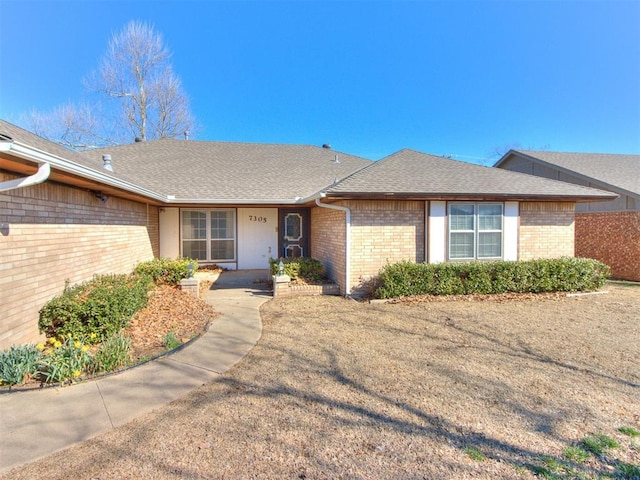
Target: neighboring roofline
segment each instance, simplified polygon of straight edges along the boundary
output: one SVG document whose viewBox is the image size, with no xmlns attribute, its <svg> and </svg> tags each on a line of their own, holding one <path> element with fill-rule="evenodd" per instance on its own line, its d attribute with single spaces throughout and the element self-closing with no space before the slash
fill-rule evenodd
<svg viewBox="0 0 640 480">
<path fill-rule="evenodd" d="M 635 198 L 640 198 L 639 194 L 627 190 L 621 187 L 610 184 L 601 180 L 575 171 L 541 159 L 523 152 L 523 151 L 511 149 L 500 159 L 492 166 L 496 168 L 500 168 L 500 165 L 505 162 L 508 156 L 512 154 L 525 158 L 545 167 L 555 169 L 563 173 L 568 174 L 577 178 L 602 185 L 598 188 L 610 189 Z M 559 153 L 572 153 L 580 155 L 580 152 L 556 152 Z M 562 180 L 556 180 L 559 181 L 563 181 L 566 183 L 572 183 Z M 597 187 L 588 187 L 592 189 Z"/>
</svg>

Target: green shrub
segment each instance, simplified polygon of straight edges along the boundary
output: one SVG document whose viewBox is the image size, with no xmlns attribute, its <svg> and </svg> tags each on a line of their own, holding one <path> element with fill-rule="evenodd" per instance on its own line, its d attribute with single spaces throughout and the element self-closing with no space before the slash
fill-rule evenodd
<svg viewBox="0 0 640 480">
<path fill-rule="evenodd" d="M 130 337 L 118 334 L 106 339 L 100 346 L 94 355 L 88 368 L 91 373 L 96 373 L 111 372 L 126 366 L 130 363 L 131 359 L 132 342 Z"/>
<path fill-rule="evenodd" d="M 86 337 L 92 343 L 102 341 L 117 333 L 128 324 L 132 316 L 147 304 L 148 294 L 152 284 L 149 276 L 133 275 L 106 275 L 96 276 L 90 281 L 71 287 L 67 286 L 62 294 L 48 302 L 40 311 L 39 329 L 49 337 L 71 337 L 75 338 Z"/>
<path fill-rule="evenodd" d="M 176 285 L 184 278 L 188 277 L 190 273 L 190 265 L 191 267 L 191 274 L 195 273 L 198 267 L 197 260 L 186 258 L 175 259 L 163 258 L 156 258 L 156 259 L 138 264 L 135 268 L 134 273 L 151 277 L 156 285 Z"/>
<path fill-rule="evenodd" d="M 585 291 L 597 290 L 603 286 L 610 275 L 610 268 L 596 260 L 575 258 L 561 258 L 512 262 L 458 262 L 435 264 L 404 262 L 388 265 L 381 269 L 379 276 L 379 286 L 375 293 L 380 298 L 393 298 L 412 295 L 449 295 L 503 293 L 509 292 L 526 293 Z"/>
<path fill-rule="evenodd" d="M 301 279 L 311 283 L 315 283 L 320 282 L 326 278 L 326 273 L 323 264 L 318 260 L 312 258 L 301 257 L 293 258 L 269 259 L 271 275 L 278 275 L 279 263 L 282 260 L 284 268 L 284 274 L 289 276 L 292 280 Z"/>
<path fill-rule="evenodd" d="M 0 351 L 0 384 L 13 385 L 24 383 L 38 371 L 38 366 L 42 358 L 42 353 L 34 344 L 27 345 L 11 346 L 8 350 Z"/>
<path fill-rule="evenodd" d="M 64 382 L 69 380 L 73 380 L 81 376 L 84 371 L 90 364 L 92 359 L 88 352 L 89 348 L 82 341 L 68 337 L 53 343 L 53 347 L 47 354 L 42 357 L 40 364 L 38 368 L 38 372 L 43 378 L 46 383 Z"/>
</svg>

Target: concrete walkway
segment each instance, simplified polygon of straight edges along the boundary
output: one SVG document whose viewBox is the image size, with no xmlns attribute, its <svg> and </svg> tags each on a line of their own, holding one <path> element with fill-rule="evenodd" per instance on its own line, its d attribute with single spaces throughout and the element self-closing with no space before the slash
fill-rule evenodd
<svg viewBox="0 0 640 480">
<path fill-rule="evenodd" d="M 266 282 L 269 274 L 266 270 L 223 272 L 203 297 L 221 315 L 216 318 L 206 334 L 176 353 L 115 375 L 70 386 L 4 393 L 0 394 L 0 472 L 45 456 L 124 424 L 140 415 L 161 407 L 207 382 L 213 381 L 244 357 L 260 338 L 262 327 L 258 309 L 261 304 L 271 298 Z"/>
</svg>

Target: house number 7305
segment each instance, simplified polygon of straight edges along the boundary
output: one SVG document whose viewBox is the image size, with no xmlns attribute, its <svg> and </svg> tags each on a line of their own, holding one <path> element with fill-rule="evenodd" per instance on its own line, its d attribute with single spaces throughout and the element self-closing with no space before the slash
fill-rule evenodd
<svg viewBox="0 0 640 480">
<path fill-rule="evenodd" d="M 257 216 L 250 215 L 248 219 L 252 222 L 267 223 L 267 217 Z"/>
</svg>

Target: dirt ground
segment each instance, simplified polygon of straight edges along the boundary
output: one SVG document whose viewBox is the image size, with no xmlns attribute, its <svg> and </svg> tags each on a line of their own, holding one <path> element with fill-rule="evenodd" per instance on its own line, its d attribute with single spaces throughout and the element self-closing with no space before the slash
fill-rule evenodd
<svg viewBox="0 0 640 480">
<path fill-rule="evenodd" d="M 557 478 L 596 478 L 615 473 L 618 461 L 640 466 L 640 440 L 622 435 L 617 429 L 623 425 L 640 430 L 640 286 L 609 285 L 607 294 L 567 298 L 558 296 L 437 301 L 413 301 L 390 304 L 367 304 L 335 297 L 287 298 L 270 301 L 262 307 L 264 335 L 247 357 L 219 380 L 203 386 L 179 400 L 115 430 L 41 460 L 9 471 L 2 478 L 92 479 L 175 478 L 204 479 L 344 479 L 491 479 L 534 478 L 533 467 L 561 461 L 564 449 L 595 433 L 607 434 L 622 445 L 607 456 L 571 466 L 575 476 L 559 473 Z M 472 459 L 470 448 L 482 455 Z"/>
</svg>

